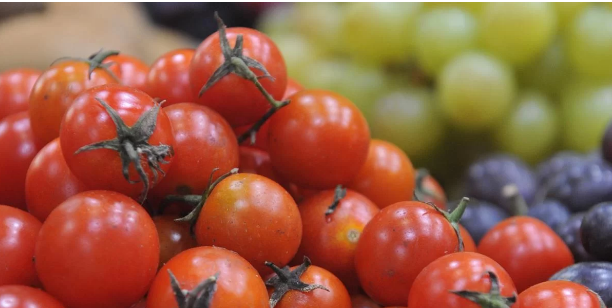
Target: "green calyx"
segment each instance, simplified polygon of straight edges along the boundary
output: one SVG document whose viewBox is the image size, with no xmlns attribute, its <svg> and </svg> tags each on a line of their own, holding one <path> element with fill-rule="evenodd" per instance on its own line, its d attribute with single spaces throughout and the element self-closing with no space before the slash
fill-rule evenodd
<svg viewBox="0 0 612 308">
<path fill-rule="evenodd" d="M 346 196 L 346 192 L 347 192 L 346 188 L 343 188 L 342 185 L 338 185 L 335 189 L 334 195 L 334 199 L 332 203 L 328 208 L 325 213 L 326 217 L 332 214 L 338 206 L 339 205 L 341 200 Z"/>
<path fill-rule="evenodd" d="M 91 76 L 95 69 L 102 69 L 107 73 L 117 82 L 121 84 L 121 80 L 110 70 L 110 67 L 116 63 L 113 62 L 103 63 L 104 60 L 110 56 L 118 55 L 120 51 L 109 50 L 105 50 L 101 49 L 101 50 L 93 54 L 86 59 L 82 58 L 74 57 L 63 57 L 55 60 L 51 65 L 64 61 L 71 60 L 80 61 L 85 62 L 89 64 L 88 75 L 88 79 L 91 80 Z"/>
<path fill-rule="evenodd" d="M 495 273 L 491 271 L 488 271 L 484 274 L 489 276 L 491 283 L 490 291 L 486 293 L 465 290 L 457 291 L 449 291 L 449 292 L 469 300 L 477 304 L 482 308 L 508 308 L 517 301 L 517 294 L 515 293 L 510 297 L 503 297 L 500 293 L 499 280 Z"/>
<path fill-rule="evenodd" d="M 160 164 L 167 164 L 166 158 L 173 155 L 173 150 L 171 146 L 162 144 L 156 145 L 150 145 L 148 141 L 156 127 L 157 117 L 162 104 L 155 103 L 154 107 L 144 112 L 132 127 L 128 127 L 117 112 L 102 99 L 95 98 L 104 108 L 115 125 L 117 137 L 113 139 L 99 142 L 84 146 L 77 150 L 74 155 L 76 155 L 82 152 L 100 149 L 109 149 L 118 152 L 122 163 L 122 172 L 124 177 L 129 183 L 134 184 L 142 181 L 144 185 L 139 199 L 142 203 L 146 198 L 150 185 L 149 178 L 144 169 L 141 158 L 146 158 L 146 162 L 154 177 L 154 182 L 157 183 L 158 179 L 158 172 L 165 176 L 165 172 L 161 168 Z M 133 164 L 141 181 L 134 181 L 129 178 L 129 168 L 130 164 Z"/>
<path fill-rule="evenodd" d="M 179 308 L 210 308 L 211 302 L 217 288 L 217 281 L 219 276 L 219 272 L 198 284 L 194 289 L 189 291 L 181 289 L 178 281 L 171 271 L 167 270 L 169 275 L 171 287 Z"/>
<path fill-rule="evenodd" d="M 459 251 L 464 251 L 464 243 L 461 235 L 459 227 L 459 222 L 469 202 L 469 198 L 463 197 L 456 208 L 450 213 L 447 212 L 439 208 L 433 203 L 426 203 L 432 207 L 446 218 L 452 226 L 455 231 L 456 235 L 458 239 L 459 247 Z"/>
<path fill-rule="evenodd" d="M 280 268 L 272 263 L 267 261 L 264 264 L 270 268 L 277 274 L 265 282 L 266 286 L 273 288 L 273 292 L 269 299 L 270 308 L 274 308 L 276 305 L 288 291 L 293 290 L 304 292 L 309 292 L 317 289 L 321 289 L 329 292 L 329 289 L 322 285 L 314 284 L 305 284 L 300 278 L 302 275 L 308 268 L 311 264 L 310 259 L 304 256 L 303 263 L 292 271 L 290 269 L 288 265 L 283 268 Z"/>
</svg>

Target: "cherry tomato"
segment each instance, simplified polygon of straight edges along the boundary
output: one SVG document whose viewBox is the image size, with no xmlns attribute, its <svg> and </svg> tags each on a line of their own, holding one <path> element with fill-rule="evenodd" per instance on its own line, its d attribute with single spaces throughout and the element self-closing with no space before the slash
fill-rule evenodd
<svg viewBox="0 0 612 308">
<path fill-rule="evenodd" d="M 463 226 L 459 225 L 460 234 L 461 234 L 463 240 L 464 246 L 464 251 L 467 252 L 477 252 L 477 246 L 475 242 L 467 230 Z"/>
<path fill-rule="evenodd" d="M 45 71 L 41 75 L 36 82 L 32 90 L 29 101 L 29 114 L 32 124 L 32 129 L 38 145 L 42 147 L 55 138 L 59 136 L 60 126 L 65 113 L 79 94 L 85 90 L 101 85 L 114 83 L 118 82 L 106 71 L 100 68 L 96 68 L 89 74 L 90 65 L 88 62 L 79 60 L 66 60 L 53 65 Z M 83 126 L 79 128 L 83 131 Z"/>
<path fill-rule="evenodd" d="M 308 292 L 304 292 L 297 290 L 288 290 L 276 305 L 275 308 L 319 308 L 323 307 L 346 308 L 351 308 L 351 300 L 347 290 L 339 279 L 330 272 L 320 266 L 310 265 L 299 278 L 304 283 L 312 285 L 321 285 L 329 290 L 325 290 L 318 288 Z M 275 288 L 269 288 L 267 293 L 272 294 Z M 297 268 L 292 266 L 291 271 Z"/>
<path fill-rule="evenodd" d="M 332 92 L 324 90 L 303 90 L 293 95 L 291 103 L 278 111 L 271 117 L 268 135 L 268 144 L 272 165 L 281 177 L 301 187 L 316 189 L 329 189 L 341 184 L 345 185 L 352 181 L 366 161 L 370 139 L 370 132 L 366 121 L 364 117 L 354 104 L 344 97 Z"/>
<path fill-rule="evenodd" d="M 262 175 L 282 185 L 284 184 L 278 177 L 272 168 L 269 155 L 268 153 L 262 150 L 253 147 L 245 146 L 239 146 L 240 159 L 239 170 L 243 173 L 249 173 Z"/>
<path fill-rule="evenodd" d="M 207 187 L 210 176 L 214 168 L 219 168 L 214 178 L 228 172 L 239 165 L 239 154 L 237 142 L 230 126 L 218 113 L 207 107 L 191 103 L 181 103 L 163 108 L 171 123 L 175 138 L 173 165 L 164 178 L 152 191 L 152 195 L 161 198 L 171 194 L 201 194 Z"/>
<path fill-rule="evenodd" d="M 167 262 L 173 257 L 183 251 L 195 247 L 197 244 L 194 238 L 191 236 L 189 224 L 175 221 L 178 217 L 173 215 L 154 216 L 153 218 L 158 234 L 160 246 L 159 268 Z"/>
<path fill-rule="evenodd" d="M 194 102 L 195 98 L 192 93 L 190 84 L 189 69 L 194 53 L 194 49 L 178 49 L 169 52 L 163 55 L 155 61 L 151 67 L 147 77 L 147 93 L 154 98 L 159 98 L 166 101 L 163 106 L 168 106 L 173 104 L 185 102 Z"/>
<path fill-rule="evenodd" d="M 5 308 L 64 308 L 64 305 L 50 295 L 39 289 L 36 289 L 28 286 L 20 285 L 8 285 L 6 286 L 0 286 L 0 307 Z"/>
<path fill-rule="evenodd" d="M 402 201 L 384 208 L 366 225 L 357 245 L 355 257 L 355 265 L 361 285 L 365 292 L 374 300 L 385 305 L 399 305 L 405 303 L 414 280 L 420 271 L 431 262 L 442 256 L 460 250 L 459 241 L 454 229 L 450 222 L 446 217 L 429 205 L 418 201 Z"/>
<path fill-rule="evenodd" d="M 302 224 L 299 211 L 294 201 L 287 191 L 275 182 L 263 176 L 252 174 L 236 174 L 228 177 L 220 182 L 208 197 L 197 220 L 195 227 L 195 236 L 199 245 L 220 246 L 237 252 L 248 261 L 263 275 L 272 272 L 263 262 L 268 261 L 281 266 L 288 264 L 298 250 L 302 233 Z"/>
<path fill-rule="evenodd" d="M 561 280 L 555 281 L 547 281 L 534 285 L 520 293 L 517 303 L 511 307 L 516 308 L 540 308 L 544 307 L 567 308 L 573 308 L 577 307 L 584 308 L 601 308 L 602 306 L 599 297 L 593 292 L 586 287 L 580 284 L 574 282 Z"/>
<path fill-rule="evenodd" d="M 12 114 L 28 110 L 29 98 L 33 87 L 36 81 L 42 72 L 38 70 L 26 68 L 10 70 L 0 73 L 0 120 Z"/>
<path fill-rule="evenodd" d="M 413 199 L 413 195 L 415 184 L 415 180 L 414 169 L 411 162 L 404 152 L 396 146 L 386 141 L 373 139 L 370 142 L 367 160 L 357 175 L 348 186 L 350 188 L 362 193 L 381 208 L 402 201 L 408 201 Z"/>
<path fill-rule="evenodd" d="M 408 308 L 434 307 L 457 308 L 481 308 L 479 304 L 452 292 L 461 291 L 477 292 L 491 301 L 497 303 L 509 303 L 503 299 L 516 296 L 516 290 L 510 275 L 497 263 L 489 257 L 474 252 L 459 252 L 443 256 L 430 263 L 420 272 L 414 281 L 408 297 Z M 495 275 L 499 285 L 496 290 L 492 285 L 492 279 L 487 272 L 491 272 Z M 500 292 L 497 294 L 493 294 L 495 290 Z M 498 307 L 506 307 L 500 305 Z"/>
<path fill-rule="evenodd" d="M 300 215 L 302 219 L 303 229 L 302 241 L 295 259 L 301 260 L 305 256 L 309 257 L 314 263 L 330 271 L 342 281 L 349 291 L 358 291 L 359 284 L 354 264 L 355 250 L 360 236 L 365 226 L 379 211 L 378 207 L 364 196 L 351 190 L 346 190 L 346 194 L 339 202 L 333 213 L 326 215 L 328 209 L 334 201 L 335 195 L 335 190 L 326 190 L 304 200 L 299 207 Z"/>
<path fill-rule="evenodd" d="M 286 100 L 290 98 L 292 95 L 304 89 L 304 87 L 296 81 L 290 78 L 287 79 L 287 84 L 282 100 Z"/>
<path fill-rule="evenodd" d="M 531 286 L 547 280 L 558 271 L 574 263 L 572 254 L 561 238 L 549 227 L 539 220 L 531 217 L 521 216 L 506 219 L 495 226 L 486 233 L 479 243 L 478 252 L 490 257 L 504 267 L 512 278 L 519 292 L 523 291 Z"/>
<path fill-rule="evenodd" d="M 360 294 L 354 294 L 352 295 L 351 296 L 351 301 L 352 307 L 350 308 L 379 308 L 382 307 L 368 297 L 364 295 Z"/>
<path fill-rule="evenodd" d="M 25 196 L 28 211 L 39 220 L 43 223 L 54 208 L 70 197 L 80 192 L 87 190 L 87 187 L 77 178 L 72 173 L 68 167 L 62 153 L 59 138 L 56 138 L 40 150 L 33 159 L 27 172 L 25 183 Z"/>
<path fill-rule="evenodd" d="M 234 127 L 255 123 L 270 108 L 270 104 L 253 83 L 235 74 L 226 75 L 199 96 L 201 90 L 215 72 L 226 60 L 222 52 L 219 36 L 219 32 L 215 32 L 203 41 L 196 50 L 190 68 L 190 80 L 192 92 L 198 103 L 205 105 L 217 111 Z M 226 36 L 232 49 L 235 44 L 237 36 L 242 34 L 243 40 L 242 51 L 243 55 L 255 60 L 264 66 L 273 78 L 262 78 L 258 81 L 274 99 L 281 99 L 286 89 L 287 81 L 287 73 L 285 63 L 280 51 L 271 39 L 262 33 L 253 29 L 236 27 L 226 29 Z M 259 70 L 250 68 L 257 75 L 263 74 Z"/>
<path fill-rule="evenodd" d="M 4 205 L 0 205 L 0 252 L 0 286 L 13 284 L 28 285 L 34 285 L 38 283 L 37 274 L 32 259 L 34 255 L 34 249 L 38 233 L 41 227 L 41 222 L 37 220 L 34 216 L 22 210 Z"/>
<path fill-rule="evenodd" d="M 86 191 L 71 197 L 55 209 L 49 216 L 41 228 L 35 249 L 35 266 L 40 279 L 46 291 L 69 307 L 110 308 L 128 307 L 143 297 L 155 275 L 159 259 L 159 242 L 154 223 L 145 210 L 135 201 L 124 195 L 109 191 Z"/>
<path fill-rule="evenodd" d="M 151 114 L 151 109 L 159 107 L 150 96 L 141 91 L 128 87 L 114 84 L 110 84 L 87 90 L 77 97 L 63 119 L 60 137 L 61 148 L 65 159 L 72 173 L 91 189 L 100 189 L 116 191 L 135 198 L 146 190 L 145 179 L 153 186 L 164 175 L 150 166 L 152 160 L 164 172 L 168 171 L 172 158 L 169 153 L 175 144 L 171 123 L 163 109 L 159 110 L 153 127 L 142 127 L 137 131 L 129 131 L 139 136 L 118 136 L 116 124 L 100 101 L 103 101 L 119 115 L 118 121 L 123 121 L 129 127 L 134 126 L 144 115 Z M 77 153 L 83 147 L 104 141 L 120 139 L 118 150 L 94 149 Z M 166 148 L 165 154 L 153 156 L 141 154 L 136 154 L 136 159 L 132 160 L 127 153 L 124 142 L 129 142 L 135 151 L 155 151 Z M 130 183 L 124 176 L 123 165 L 129 166 L 128 173 L 130 181 L 140 180 L 138 183 Z M 142 168 L 144 177 L 139 176 L 135 164 Z M 155 157 L 162 159 L 161 163 L 156 161 Z M 146 135 L 151 136 L 145 139 Z"/>
<path fill-rule="evenodd" d="M 21 112 L 6 117 L 0 123 L 0 204 L 4 204 L 22 209 L 26 209 L 25 194 L 25 181 L 28 168 L 37 153 L 38 149 L 35 143 L 34 137 L 27 112 Z"/>
<path fill-rule="evenodd" d="M 178 306 L 170 285 L 170 278 L 168 273 L 169 269 L 177 279 L 182 290 L 191 290 L 204 280 L 218 273 L 217 286 L 210 307 L 219 308 L 269 308 L 267 291 L 264 282 L 251 264 L 235 252 L 218 247 L 203 246 L 194 248 L 181 252 L 164 265 L 155 278 L 152 284 L 147 297 L 147 308 L 177 308 Z"/>
<path fill-rule="evenodd" d="M 436 179 L 423 169 L 417 171 L 416 177 L 416 181 L 415 194 L 419 201 L 435 204 L 438 208 L 443 209 L 447 209 L 447 200 L 446 195 L 443 189 Z"/>
<path fill-rule="evenodd" d="M 118 76 L 122 84 L 131 87 L 136 88 L 142 91 L 146 91 L 147 76 L 150 69 L 146 64 L 139 59 L 135 57 L 123 54 L 108 56 L 102 63 L 115 63 L 110 67 L 114 70 L 118 71 L 117 78 Z"/>
</svg>

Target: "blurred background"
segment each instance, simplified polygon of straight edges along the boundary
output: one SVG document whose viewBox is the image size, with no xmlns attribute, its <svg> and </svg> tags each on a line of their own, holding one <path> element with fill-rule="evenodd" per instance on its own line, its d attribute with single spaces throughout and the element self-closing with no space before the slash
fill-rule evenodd
<svg viewBox="0 0 612 308">
<path fill-rule="evenodd" d="M 150 64 L 162 53 L 181 47 L 193 47 L 217 29 L 212 14 L 217 10 L 228 26 L 254 27 L 272 37 L 283 53 L 291 77 L 308 88 L 324 88 L 339 92 L 359 106 L 369 120 L 373 137 L 391 141 L 403 148 L 417 167 L 426 167 L 446 186 L 459 181 L 472 161 L 489 153 L 510 152 L 533 166 L 561 150 L 589 153 L 598 149 L 604 131 L 612 115 L 612 3 L 575 3 L 264 3 L 98 3 L 0 4 L 0 69 L 19 67 L 45 68 L 59 56 L 86 56 L 103 47 L 139 57 Z"/>
</svg>

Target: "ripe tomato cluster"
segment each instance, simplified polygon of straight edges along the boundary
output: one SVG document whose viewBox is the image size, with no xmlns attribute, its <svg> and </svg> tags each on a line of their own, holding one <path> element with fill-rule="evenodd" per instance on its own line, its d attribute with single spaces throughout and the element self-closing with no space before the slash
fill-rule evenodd
<svg viewBox="0 0 612 308">
<path fill-rule="evenodd" d="M 328 90 L 306 89 L 288 78 L 282 54 L 268 36 L 248 28 L 227 28 L 218 16 L 219 31 L 204 40 L 196 50 L 174 50 L 160 57 L 150 68 L 139 60 L 113 51 L 101 51 L 86 59 L 61 58 L 44 72 L 23 69 L 0 74 L 0 117 L 0 306 L 7 308 L 27 307 L 108 308 L 209 308 L 392 307 L 560 307 L 605 307 L 612 299 L 609 289 L 593 290 L 573 281 L 548 281 L 552 275 L 577 276 L 572 252 L 555 232 L 543 222 L 526 216 L 511 217 L 496 224 L 474 240 L 460 222 L 471 201 L 466 197 L 451 206 L 438 182 L 424 170 L 415 171 L 407 154 L 391 143 L 371 138 L 367 121 L 351 100 Z M 593 236 L 592 251 L 604 239 Z M 603 271 L 612 272 L 608 263 L 600 262 Z M 605 214 L 609 209 L 603 205 L 597 210 Z M 607 259 L 609 250 L 597 254 Z"/>
</svg>

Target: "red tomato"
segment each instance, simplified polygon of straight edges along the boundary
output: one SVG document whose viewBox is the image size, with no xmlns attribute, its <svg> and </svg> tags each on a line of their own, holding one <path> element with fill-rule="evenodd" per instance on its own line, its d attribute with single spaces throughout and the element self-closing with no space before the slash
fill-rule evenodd
<svg viewBox="0 0 612 308">
<path fill-rule="evenodd" d="M 442 256 L 459 250 L 459 241 L 454 229 L 449 220 L 430 205 L 415 201 L 402 201 L 384 208 L 366 225 L 357 245 L 355 257 L 355 265 L 361 285 L 365 292 L 374 300 L 385 305 L 397 305 L 405 303 L 409 292 L 415 278 L 422 269 L 436 259 Z"/>
<path fill-rule="evenodd" d="M 178 49 L 169 52 L 163 55 L 155 61 L 151 67 L 147 77 L 147 92 L 150 96 L 159 98 L 166 101 L 163 106 L 169 106 L 173 104 L 185 102 L 194 102 L 195 98 L 192 92 L 190 84 L 189 69 L 194 53 L 194 49 Z"/>
<path fill-rule="evenodd" d="M 0 120 L 12 114 L 28 110 L 29 98 L 33 87 L 36 81 L 43 72 L 33 69 L 24 68 L 11 70 L 0 73 Z"/>
<path fill-rule="evenodd" d="M 33 216 L 26 212 L 19 209 L 3 205 L 0 205 L 0 252 L 0 286 L 13 284 L 26 285 L 34 285 L 38 283 L 37 274 L 32 259 L 34 255 L 34 249 L 38 233 L 41 227 L 41 223 Z"/>
<path fill-rule="evenodd" d="M 444 191 L 440 185 L 434 177 L 429 174 L 426 170 L 422 169 L 417 171 L 416 180 L 415 194 L 419 201 L 430 203 L 434 204 L 441 209 L 447 209 L 447 199 Z"/>
<path fill-rule="evenodd" d="M 183 251 L 195 247 L 197 244 L 195 240 L 190 233 L 190 228 L 188 223 L 174 221 L 179 217 L 172 215 L 165 215 L 161 216 L 157 216 L 153 218 L 158 234 L 160 246 L 159 268 L 167 262 L 173 257 Z"/>
<path fill-rule="evenodd" d="M 304 89 L 305 88 L 296 81 L 290 78 L 287 79 L 287 84 L 282 100 L 286 100 L 288 99 L 294 94 Z"/>
<path fill-rule="evenodd" d="M 57 206 L 70 197 L 76 194 L 87 190 L 87 187 L 78 179 L 72 173 L 68 167 L 62 153 L 59 138 L 56 138 L 38 152 L 29 167 L 25 181 L 25 196 L 28 211 L 43 223 L 47 217 Z"/>
<path fill-rule="evenodd" d="M 330 189 L 340 184 L 345 185 L 352 181 L 366 161 L 370 139 L 370 135 L 368 125 L 363 115 L 355 105 L 346 98 L 332 92 L 324 90 L 306 90 L 295 93 L 290 104 L 279 110 L 271 117 L 268 135 L 268 144 L 272 165 L 281 177 L 301 187 L 317 189 Z"/>
<path fill-rule="evenodd" d="M 221 48 L 218 30 L 202 42 L 197 49 L 193 58 L 190 69 L 190 80 L 192 92 L 198 103 L 205 105 L 217 111 L 234 127 L 255 123 L 271 108 L 270 104 L 253 83 L 235 74 L 226 75 L 199 96 L 200 92 L 213 74 L 225 61 Z M 267 78 L 259 79 L 260 83 L 273 98 L 277 100 L 282 99 L 287 83 L 287 73 L 285 63 L 280 51 L 271 39 L 264 34 L 256 30 L 247 28 L 227 28 L 226 32 L 230 47 L 234 47 L 238 35 L 243 35 L 243 55 L 257 61 L 265 67 L 274 80 Z M 256 69 L 250 68 L 258 76 L 264 74 Z"/>
<path fill-rule="evenodd" d="M 142 299 L 130 307 L 131 308 L 146 308 L 146 299 L 144 298 Z"/>
<path fill-rule="evenodd" d="M 351 293 L 359 290 L 359 283 L 354 265 L 355 249 L 360 236 L 365 226 L 379 211 L 378 207 L 364 196 L 348 189 L 332 214 L 326 216 L 326 212 L 334 200 L 335 190 L 325 190 L 301 202 L 299 208 L 303 226 L 302 239 L 299 250 L 294 259 L 302 260 L 304 256 L 308 257 L 316 264 L 330 271 L 340 279 Z"/>
<path fill-rule="evenodd" d="M 102 100 L 114 109 L 124 123 L 129 127 L 133 126 L 151 109 L 157 106 L 151 97 L 141 91 L 121 85 L 110 84 L 87 90 L 77 97 L 67 113 L 62 123 L 60 139 L 62 151 L 68 165 L 73 174 L 91 189 L 100 189 L 116 191 L 135 198 L 145 191 L 146 186 L 136 170 L 134 162 L 129 159 L 125 165 L 129 164 L 128 174 L 131 181 L 140 181 L 132 184 L 123 176 L 123 156 L 115 150 L 97 149 L 75 153 L 84 146 L 118 138 L 116 125 L 98 99 Z M 125 137 L 125 140 L 120 140 L 122 153 L 125 149 L 124 143 L 130 140 L 130 144 L 138 150 L 148 149 L 154 147 L 155 151 L 165 148 L 164 155 L 157 156 L 164 162 L 156 162 L 165 173 L 169 170 L 171 161 L 170 152 L 175 145 L 175 141 L 170 121 L 163 109 L 158 111 L 154 127 L 143 128 L 143 134 L 152 134 L 149 138 L 145 139 L 141 137 Z M 156 177 L 147 159 L 152 160 L 154 157 L 143 154 L 134 154 L 140 156 L 138 163 L 142 167 L 150 188 L 156 184 Z M 158 180 L 164 176 L 161 172 L 156 171 Z"/>
<path fill-rule="evenodd" d="M 0 286 L 0 307 L 5 308 L 64 308 L 64 305 L 50 295 L 39 289 L 36 289 L 28 286 L 18 285 L 8 285 L 6 286 Z"/>
<path fill-rule="evenodd" d="M 147 308 L 177 308 L 178 306 L 170 285 L 169 270 L 176 276 L 182 290 L 192 290 L 202 281 L 218 273 L 217 288 L 212 300 L 210 307 L 219 308 L 269 308 L 267 291 L 264 283 L 258 273 L 249 262 L 236 253 L 219 247 L 211 247 L 205 246 L 190 249 L 182 252 L 173 258 L 160 270 L 152 284 L 147 297 Z"/>
<path fill-rule="evenodd" d="M 502 221 L 487 232 L 481 240 L 478 246 L 478 252 L 490 257 L 504 267 L 512 278 L 519 292 L 539 283 L 547 280 L 556 272 L 574 263 L 572 254 L 561 238 L 549 227 L 539 220 L 531 217 L 522 216 L 518 217 L 512 217 Z"/>
<path fill-rule="evenodd" d="M 211 109 L 203 106 L 191 103 L 181 103 L 163 108 L 169 119 L 173 129 L 175 139 L 173 165 L 162 181 L 152 191 L 152 195 L 161 198 L 173 194 L 200 194 L 207 189 L 209 179 L 213 169 L 218 168 L 214 178 L 226 173 L 239 166 L 239 153 L 236 139 L 229 124 L 217 113 Z"/>
<path fill-rule="evenodd" d="M 84 61 L 74 60 L 67 60 L 53 65 L 45 71 L 41 75 L 36 82 L 31 93 L 29 101 L 29 114 L 32 124 L 32 129 L 38 145 L 42 147 L 55 138 L 59 136 L 60 126 L 65 113 L 79 94 L 85 90 L 101 85 L 113 83 L 118 83 L 108 72 L 100 68 L 95 68 L 90 76 L 89 74 L 90 64 Z M 79 129 L 83 130 L 82 125 Z"/>
<path fill-rule="evenodd" d="M 25 194 L 25 181 L 28 168 L 38 151 L 31 128 L 27 112 L 21 112 L 6 117 L 0 123 L 0 164 L 0 204 L 4 204 L 22 209 L 26 209 Z"/>
<path fill-rule="evenodd" d="M 407 201 L 412 200 L 415 183 L 414 169 L 412 163 L 403 151 L 396 146 L 386 141 L 374 139 L 370 141 L 367 159 L 365 163 L 348 187 L 363 194 L 371 200 L 381 208 L 402 201 Z"/>
<path fill-rule="evenodd" d="M 88 191 L 76 195 L 65 201 L 52 212 L 42 226 L 35 248 L 35 266 L 45 290 L 69 307 L 108 308 L 128 307 L 144 296 L 156 272 L 159 259 L 159 242 L 154 223 L 145 210 L 137 203 L 128 197 L 115 192 L 105 191 Z"/>
<path fill-rule="evenodd" d="M 570 281 L 558 280 L 556 281 L 548 281 L 537 284 L 520 293 L 517 303 L 511 308 L 544 308 L 548 307 L 561 308 L 599 308 L 603 307 L 598 296 L 586 287 L 580 284 Z"/>
<path fill-rule="evenodd" d="M 368 297 L 364 295 L 360 294 L 354 294 L 352 295 L 351 296 L 351 301 L 352 307 L 350 308 L 379 308 L 382 307 Z"/>
<path fill-rule="evenodd" d="M 135 57 L 122 54 L 110 56 L 102 63 L 116 63 L 111 66 L 112 69 L 118 71 L 117 75 L 121 81 L 122 84 L 131 87 L 136 88 L 142 91 L 146 90 L 147 75 L 148 75 L 150 68 L 143 62 L 139 59 Z"/>
<path fill-rule="evenodd" d="M 505 301 L 517 294 L 512 280 L 507 272 L 498 264 L 490 258 L 480 254 L 471 252 L 459 252 L 440 257 L 425 267 L 418 275 L 414 281 L 408 297 L 408 308 L 434 307 L 455 308 L 480 308 L 481 305 L 451 292 L 452 291 L 469 291 L 487 294 L 488 299 L 498 304 L 503 303 L 509 304 L 514 301 Z M 499 284 L 497 290 L 493 289 L 490 276 L 487 272 L 494 273 Z M 499 304 L 497 307 L 506 307 Z M 492 293 L 499 291 L 497 295 Z"/>
<path fill-rule="evenodd" d="M 474 240 L 473 239 L 467 230 L 463 226 L 459 225 L 460 234 L 461 234 L 463 240 L 464 246 L 464 251 L 467 252 L 477 252 L 477 247 Z"/>
<path fill-rule="evenodd" d="M 303 283 L 311 285 L 319 285 L 324 287 L 328 290 L 317 288 L 308 292 L 304 292 L 297 290 L 290 290 L 282 296 L 274 308 L 319 308 L 323 307 L 346 308 L 351 308 L 351 300 L 347 290 L 339 279 L 330 272 L 321 267 L 310 265 L 299 278 Z M 277 289 L 275 288 L 269 288 L 267 293 L 271 294 Z M 298 267 L 293 267 L 289 270 L 294 270 Z"/>
<path fill-rule="evenodd" d="M 241 173 L 249 173 L 262 175 L 282 185 L 285 184 L 278 177 L 272 168 L 269 155 L 268 153 L 262 150 L 255 148 L 247 146 L 240 146 L 239 149 L 240 156 L 240 160 L 239 169 Z"/>
<path fill-rule="evenodd" d="M 195 227 L 195 236 L 199 245 L 220 246 L 237 252 L 248 261 L 263 275 L 272 272 L 263 262 L 268 261 L 283 266 L 289 263 L 298 250 L 302 233 L 302 224 L 298 208 L 291 196 L 277 183 L 265 177 L 254 174 L 236 174 L 228 177 L 220 182 L 208 197 L 197 220 Z"/>
<path fill-rule="evenodd" d="M 241 143 L 241 145 L 252 146 L 262 150 L 267 151 L 268 147 L 268 143 L 267 138 L 268 138 L 269 120 L 268 120 L 259 129 L 256 134 L 256 138 L 255 143 L 251 144 L 251 139 L 250 137 Z M 252 125 L 244 125 L 246 126 L 241 126 L 234 128 L 234 132 L 237 138 L 241 135 L 246 132 L 250 129 Z"/>
</svg>

